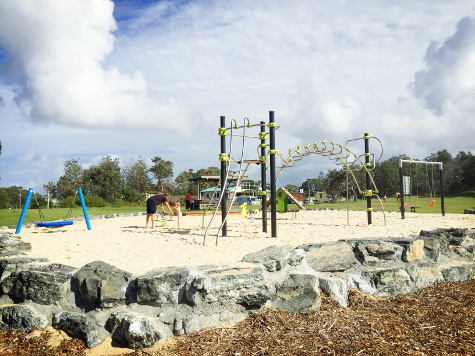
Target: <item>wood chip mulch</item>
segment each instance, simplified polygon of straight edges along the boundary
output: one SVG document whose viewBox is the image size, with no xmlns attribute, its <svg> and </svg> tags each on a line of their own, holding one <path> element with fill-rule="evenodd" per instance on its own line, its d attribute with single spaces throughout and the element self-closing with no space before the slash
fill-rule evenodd
<svg viewBox="0 0 475 356">
<path fill-rule="evenodd" d="M 160 349 L 153 348 L 136 351 L 127 355 L 230 355 L 234 356 L 257 355 L 475 355 L 475 279 L 460 283 L 443 282 L 421 290 L 413 294 L 401 295 L 385 298 L 378 298 L 363 294 L 357 290 L 351 290 L 349 294 L 349 307 L 343 308 L 322 293 L 322 304 L 320 310 L 302 314 L 280 311 L 276 309 L 266 309 L 253 317 L 229 327 L 207 329 L 184 336 L 175 338 L 174 342 Z M 0 355 L 83 355 L 85 346 L 80 341 L 73 339 L 53 349 L 47 347 L 47 340 L 40 338 L 33 340 L 26 334 L 14 331 L 0 332 Z"/>
</svg>

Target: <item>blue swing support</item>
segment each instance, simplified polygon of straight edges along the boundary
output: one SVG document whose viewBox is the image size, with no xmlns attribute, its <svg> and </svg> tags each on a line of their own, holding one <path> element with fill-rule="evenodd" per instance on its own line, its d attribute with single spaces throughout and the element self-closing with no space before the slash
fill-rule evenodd
<svg viewBox="0 0 475 356">
<path fill-rule="evenodd" d="M 33 193 L 33 188 L 29 188 L 28 194 L 23 207 L 22 211 L 16 230 L 15 234 L 19 234 L 28 208 L 31 197 Z M 51 221 L 53 222 L 44 221 L 37 223 L 37 227 L 50 227 L 55 228 L 69 225 L 73 225 L 74 222 L 71 220 L 66 220 L 62 221 Z M 77 192 L 80 198 L 81 203 L 84 215 L 88 230 L 91 230 L 91 228 L 85 203 L 81 188 L 78 188 Z M 72 205 L 69 212 L 71 214 Z M 42 215 L 41 211 L 39 215 Z"/>
</svg>

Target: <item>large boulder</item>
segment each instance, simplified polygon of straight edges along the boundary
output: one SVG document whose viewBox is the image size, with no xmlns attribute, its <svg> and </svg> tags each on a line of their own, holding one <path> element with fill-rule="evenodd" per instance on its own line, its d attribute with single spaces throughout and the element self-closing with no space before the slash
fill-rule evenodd
<svg viewBox="0 0 475 356">
<path fill-rule="evenodd" d="M 264 275 L 264 271 L 262 267 L 243 267 L 239 266 L 207 267 L 198 267 L 203 272 L 204 278 L 200 274 L 198 278 L 199 283 L 202 288 L 196 288 L 195 278 L 188 280 L 187 287 L 188 292 L 187 294 L 189 301 L 198 304 L 203 301 L 208 302 L 232 302 L 248 306 L 262 306 L 273 296 Z M 192 293 L 190 286 L 195 286 Z"/>
<path fill-rule="evenodd" d="M 162 323 L 156 318 L 149 317 L 135 312 L 123 311 L 112 313 L 106 324 L 106 328 L 112 333 L 112 339 L 121 345 L 134 349 L 137 349 L 151 346 L 159 340 L 171 336 L 171 331 Z"/>
<path fill-rule="evenodd" d="M 303 251 L 294 249 L 291 245 L 287 245 L 283 246 L 271 246 L 263 250 L 253 253 L 247 255 L 241 260 L 244 262 L 258 263 L 263 265 L 269 272 L 279 271 L 280 270 L 287 265 L 295 266 L 299 264 L 303 260 L 304 256 Z"/>
<path fill-rule="evenodd" d="M 168 268 L 161 268 L 151 271 L 144 275 L 137 278 L 136 281 L 137 303 L 139 304 L 155 306 L 159 307 L 167 305 L 176 305 L 185 301 L 185 285 L 188 279 L 190 272 L 188 268 L 184 267 L 172 267 Z"/>
<path fill-rule="evenodd" d="M 131 274 L 106 263 L 101 261 L 96 261 L 87 264 L 77 271 L 72 278 L 77 287 L 82 299 L 92 308 L 111 308 L 115 306 L 125 304 L 126 300 L 126 292 L 131 278 Z"/>
<path fill-rule="evenodd" d="M 362 292 L 379 296 L 389 296 L 410 293 L 415 291 L 415 286 L 408 272 L 404 268 L 396 266 L 386 266 L 388 267 L 359 268 L 361 269 L 351 271 L 348 275 L 348 281 L 352 287 L 360 289 Z"/>
<path fill-rule="evenodd" d="M 19 253 L 31 251 L 31 244 L 23 242 L 20 238 L 12 235 L 8 232 L 0 231 L 0 254 L 11 253 Z"/>
<path fill-rule="evenodd" d="M 44 329 L 48 325 L 48 321 L 46 317 L 36 311 L 33 307 L 25 305 L 13 305 L 9 306 L 0 307 L 0 331 L 10 330 L 18 330 L 29 333 L 32 330 L 36 328 L 39 329 Z"/>
<path fill-rule="evenodd" d="M 329 296 L 343 307 L 347 307 L 348 303 L 348 293 L 349 289 L 348 282 L 344 279 L 340 277 L 319 277 L 319 285 L 323 292 Z"/>
<path fill-rule="evenodd" d="M 27 270 L 20 270 L 12 271 L 9 276 L 3 279 L 1 283 L 2 291 L 10 296 L 14 300 L 22 300 L 20 301 L 30 300 L 36 303 L 46 305 L 58 305 L 66 302 L 70 289 L 70 281 L 73 273 L 76 269 L 72 267 L 60 264 L 51 264 L 47 265 L 30 265 Z"/>
<path fill-rule="evenodd" d="M 72 337 L 82 340 L 88 348 L 93 348 L 102 342 L 105 337 L 101 338 L 99 336 L 99 329 L 95 322 L 84 315 L 80 313 L 64 311 L 54 315 L 52 325 L 55 329 L 62 330 Z"/>
<path fill-rule="evenodd" d="M 314 275 L 308 274 L 290 273 L 286 279 L 281 282 L 276 284 L 276 291 L 274 296 L 272 299 L 272 306 L 276 307 L 282 310 L 301 313 L 305 313 L 311 310 L 315 310 L 319 308 L 321 303 L 321 298 L 318 286 L 319 286 L 318 278 Z"/>
<path fill-rule="evenodd" d="M 327 272 L 341 272 L 360 264 L 355 256 L 351 245 L 343 241 L 317 244 L 305 244 L 297 247 L 306 251 L 306 260 L 309 266 L 316 271 Z"/>
</svg>

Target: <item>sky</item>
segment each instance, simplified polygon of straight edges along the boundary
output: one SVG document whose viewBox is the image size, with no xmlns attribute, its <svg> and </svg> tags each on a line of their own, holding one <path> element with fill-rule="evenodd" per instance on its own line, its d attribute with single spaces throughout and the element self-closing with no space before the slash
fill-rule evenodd
<svg viewBox="0 0 475 356">
<path fill-rule="evenodd" d="M 253 124 L 268 120 L 269 111 L 275 111 L 277 151 L 282 152 L 290 147 L 320 141 L 332 141 L 343 144 L 367 133 L 383 142 L 382 161 L 403 153 L 415 160 L 446 148 L 454 157 L 459 151 L 475 151 L 475 0 L 334 0 L 330 1 L 316 0 L 191 0 L 187 1 L 119 0 L 0 0 L 0 141 L 3 147 L 0 157 L 0 187 L 21 186 L 43 193 L 43 184 L 60 179 L 66 160 L 77 159 L 85 169 L 109 155 L 124 164 L 140 158 L 150 165 L 155 156 L 174 162 L 174 175 L 186 170 L 219 166 L 220 140 L 218 133 L 220 116 L 226 116 L 226 126 L 243 125 L 246 117 Z M 299 184 L 337 167 L 327 158 L 311 155 L 280 175 L 278 185 Z M 244 160 L 257 160 L 258 126 L 245 130 L 246 139 L 227 137 L 228 152 L 232 145 L 234 159 L 240 160 L 244 140 Z M 260 180 L 260 168 L 252 164 L 247 172 L 249 178 Z M 364 153 L 364 142 L 351 141 L 349 147 L 358 154 Z M 382 149 L 377 140 L 370 140 L 370 149 L 379 158 Z M 233 162 L 231 169 L 236 171 L 240 167 Z"/>
</svg>

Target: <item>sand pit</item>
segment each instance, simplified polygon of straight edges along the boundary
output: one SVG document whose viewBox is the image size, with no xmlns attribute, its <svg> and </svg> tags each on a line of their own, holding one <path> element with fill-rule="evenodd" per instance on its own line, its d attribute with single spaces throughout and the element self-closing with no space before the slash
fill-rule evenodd
<svg viewBox="0 0 475 356">
<path fill-rule="evenodd" d="M 290 244 L 294 247 L 306 243 L 335 241 L 341 239 L 400 237 L 418 235 L 421 230 L 429 230 L 439 228 L 475 228 L 475 215 L 451 214 L 450 215 L 407 213 L 405 219 L 401 219 L 400 214 L 395 212 L 386 213 L 386 226 L 381 212 L 373 213 L 373 225 L 367 225 L 366 211 L 350 211 L 350 221 L 347 227 L 347 212 L 343 210 L 300 211 L 294 220 L 293 213 L 278 214 L 277 231 L 277 238 L 271 238 L 270 219 L 268 225 L 268 233 L 262 233 L 262 222 L 261 218 L 251 219 L 236 215 L 229 216 L 227 237 L 219 237 L 218 246 L 215 245 L 218 228 L 221 222 L 221 216 L 216 217 L 208 233 L 205 247 L 203 243 L 202 217 L 194 216 L 182 217 L 178 228 L 176 220 L 167 222 L 167 226 L 162 227 L 158 220 L 154 229 L 145 229 L 145 216 L 133 216 L 105 219 L 91 219 L 92 230 L 88 231 L 85 221 L 76 221 L 74 225 L 60 228 L 22 228 L 19 235 L 23 241 L 31 243 L 32 249 L 27 256 L 34 257 L 47 257 L 51 263 L 59 263 L 79 268 L 92 261 L 103 261 L 136 275 L 140 275 L 159 267 L 214 264 L 228 264 L 238 262 L 247 254 L 261 250 L 269 246 Z M 206 225 L 211 217 L 207 216 L 205 221 Z M 9 229 L 13 234 L 15 229 Z"/>
</svg>

